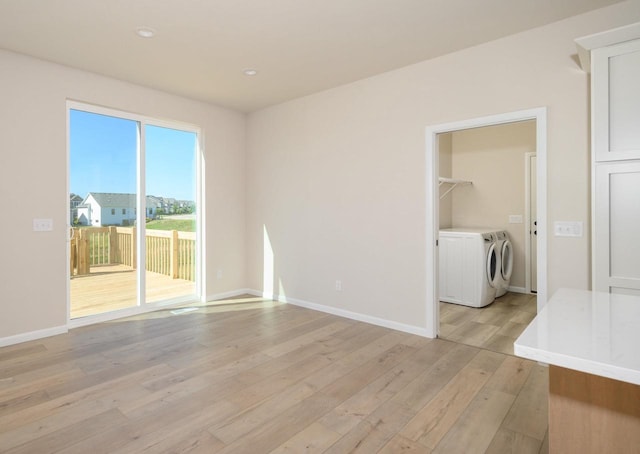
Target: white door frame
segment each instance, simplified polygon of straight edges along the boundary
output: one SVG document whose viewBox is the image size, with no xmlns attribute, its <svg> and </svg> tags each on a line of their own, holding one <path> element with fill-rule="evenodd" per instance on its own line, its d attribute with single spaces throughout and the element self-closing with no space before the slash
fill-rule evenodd
<svg viewBox="0 0 640 454">
<path fill-rule="evenodd" d="M 531 261 L 533 254 L 532 255 L 531 228 L 531 169 L 531 159 L 537 156 L 535 152 L 527 152 L 525 155 L 525 223 L 526 227 L 525 236 L 525 293 L 531 293 L 532 284 Z"/>
<path fill-rule="evenodd" d="M 537 274 L 538 282 L 537 305 L 538 312 L 547 302 L 547 218 L 546 185 L 547 129 L 546 107 L 512 112 L 431 126 L 426 128 L 426 279 L 426 337 L 436 338 L 438 334 L 439 324 L 438 258 L 439 206 L 438 175 L 439 164 L 438 149 L 438 134 L 467 129 L 498 125 L 530 120 L 536 120 L 537 179 L 538 239 L 538 253 Z"/>
<path fill-rule="evenodd" d="M 95 105 L 79 101 L 66 100 L 67 122 L 67 170 L 66 197 L 67 211 L 66 218 L 69 223 L 70 202 L 68 197 L 70 189 L 70 113 L 72 109 L 129 120 L 138 122 L 138 148 L 144 148 L 145 126 L 149 125 L 174 129 L 195 133 L 197 138 L 196 163 L 196 271 L 196 285 L 195 296 L 200 303 L 206 301 L 206 292 L 205 227 L 205 196 L 204 161 L 203 152 L 204 148 L 203 135 L 200 127 L 185 122 L 163 120 L 148 116 Z M 146 247 L 144 222 L 139 222 L 137 233 L 137 268 L 137 295 L 138 305 L 74 319 L 70 317 L 71 304 L 70 291 L 70 271 L 69 267 L 70 257 L 69 237 L 67 234 L 66 259 L 66 282 L 67 328 L 73 328 L 153 311 L 161 307 L 174 305 L 192 301 L 191 298 L 176 298 L 164 301 L 146 303 L 143 298 L 146 286 L 145 282 L 144 263 Z M 144 154 L 137 152 L 137 199 L 136 206 L 137 214 L 142 220 L 145 215 L 144 197 L 145 189 Z"/>
</svg>

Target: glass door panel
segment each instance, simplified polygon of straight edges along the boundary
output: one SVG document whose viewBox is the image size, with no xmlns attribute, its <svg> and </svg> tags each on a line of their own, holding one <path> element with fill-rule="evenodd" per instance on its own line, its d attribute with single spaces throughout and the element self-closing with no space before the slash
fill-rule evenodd
<svg viewBox="0 0 640 454">
<path fill-rule="evenodd" d="M 145 183 L 146 187 L 145 210 L 145 250 L 146 261 L 145 290 L 147 303 L 170 300 L 193 299 L 196 293 L 197 260 L 196 256 L 197 246 L 196 216 L 197 208 L 197 180 L 196 176 L 197 134 L 193 132 L 145 124 Z"/>
<path fill-rule="evenodd" d="M 136 265 L 137 259 L 136 235 L 137 163 L 139 140 L 139 122 L 79 110 L 69 109 L 69 220 L 71 228 L 70 253 L 70 319 L 78 318 L 136 306 L 138 298 Z"/>
</svg>

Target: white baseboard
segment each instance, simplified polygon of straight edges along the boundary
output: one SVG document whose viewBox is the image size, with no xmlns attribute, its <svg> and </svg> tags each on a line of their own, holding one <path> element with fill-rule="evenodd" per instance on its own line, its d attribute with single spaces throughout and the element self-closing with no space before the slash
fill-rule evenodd
<svg viewBox="0 0 640 454">
<path fill-rule="evenodd" d="M 41 330 L 33 331 L 16 335 L 0 338 L 0 347 L 12 345 L 48 337 L 69 332 L 67 326 L 59 326 Z"/>
<path fill-rule="evenodd" d="M 508 287 L 508 291 L 516 293 L 529 294 L 524 287 L 520 287 L 510 286 Z"/>
<path fill-rule="evenodd" d="M 311 302 L 294 298 L 278 295 L 265 293 L 252 289 L 247 292 L 253 295 L 286 303 L 342 317 L 400 331 L 424 337 L 428 337 L 426 328 L 401 323 L 372 316 Z"/>
<path fill-rule="evenodd" d="M 298 306 L 375 325 L 425 337 L 428 337 L 426 329 L 421 327 L 401 323 L 372 316 L 294 298 L 270 294 L 252 289 L 245 288 L 206 296 L 207 301 L 221 300 L 247 294 Z M 71 321 L 68 326 L 61 326 L 0 338 L 0 347 L 7 346 L 66 333 L 71 329 L 88 323 L 75 322 Z M 139 315 L 139 310 L 131 313 L 119 313 L 115 316 L 107 317 L 103 320 L 92 320 L 91 324 L 131 315 Z M 157 307 L 149 310 L 150 312 L 161 308 Z"/>
</svg>

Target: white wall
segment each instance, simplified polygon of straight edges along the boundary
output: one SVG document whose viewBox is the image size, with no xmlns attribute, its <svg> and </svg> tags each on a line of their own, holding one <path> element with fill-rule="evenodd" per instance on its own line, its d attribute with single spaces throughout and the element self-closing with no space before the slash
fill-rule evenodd
<svg viewBox="0 0 640 454">
<path fill-rule="evenodd" d="M 420 328 L 425 326 L 425 222 L 426 218 L 425 181 L 425 126 L 544 106 L 548 107 L 548 222 L 560 219 L 589 222 L 588 76 L 577 66 L 574 38 L 634 22 L 640 15 L 640 1 L 634 0 L 596 11 L 286 103 L 251 114 L 248 121 L 247 154 L 247 258 L 248 284 L 255 289 L 263 289 L 263 226 L 268 231 L 274 256 L 274 286 L 288 297 Z M 582 239 L 549 237 L 548 248 L 549 295 L 562 286 L 580 288 L 589 287 L 589 231 Z M 342 280 L 342 291 L 335 291 L 335 280 Z"/>
<path fill-rule="evenodd" d="M 205 137 L 206 185 L 206 219 L 207 294 L 211 295 L 245 287 L 244 256 L 244 180 L 245 116 L 228 110 L 16 54 L 0 51 L 0 122 L 2 129 L 0 136 L 0 192 L 3 206 L 0 227 L 0 339 L 66 325 L 66 280 L 68 265 L 66 261 L 67 187 L 66 100 L 71 99 L 170 120 L 180 121 L 200 126 Z M 54 227 L 52 232 L 32 232 L 32 218 L 52 218 Z M 224 279 L 216 280 L 216 270 L 222 268 Z"/>
<path fill-rule="evenodd" d="M 516 224 L 509 223 L 509 215 L 520 215 L 525 220 L 525 153 L 536 151 L 536 121 L 528 121 L 501 125 L 463 130 L 452 133 L 451 157 L 453 178 L 473 181 L 473 185 L 456 188 L 450 195 L 452 200 L 452 226 L 464 228 L 481 227 L 498 229 L 507 231 L 513 246 L 514 265 L 510 285 L 525 288 L 525 233 L 529 234 L 524 223 Z"/>
<path fill-rule="evenodd" d="M 541 106 L 548 106 L 548 223 L 559 219 L 589 222 L 588 77 L 576 64 L 574 38 L 634 22 L 640 15 L 640 1 L 633 0 L 577 17 L 269 108 L 246 117 L 228 110 L 0 50 L 0 124 L 0 193 L 3 197 L 0 273 L 0 339 L 61 326 L 66 323 L 66 228 L 67 214 L 66 99 L 70 99 L 201 126 L 205 137 L 207 216 L 206 239 L 207 295 L 248 287 L 262 290 L 264 283 L 264 229 L 269 234 L 273 256 L 272 282 L 276 292 L 293 298 L 418 328 L 425 327 L 425 126 Z M 583 239 L 549 238 L 548 253 L 549 294 L 560 286 L 587 288 L 589 284 L 589 232 Z M 32 218 L 53 218 L 53 232 L 32 232 Z M 342 280 L 342 291 L 335 291 L 335 280 Z M 222 269 L 224 278 L 216 280 L 217 269 Z"/>
</svg>

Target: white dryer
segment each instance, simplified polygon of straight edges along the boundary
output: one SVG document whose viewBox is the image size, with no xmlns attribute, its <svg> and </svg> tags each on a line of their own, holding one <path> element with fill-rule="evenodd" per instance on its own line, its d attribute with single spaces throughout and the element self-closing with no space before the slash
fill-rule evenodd
<svg viewBox="0 0 640 454">
<path fill-rule="evenodd" d="M 474 307 L 483 307 L 494 301 L 498 284 L 499 264 L 495 230 L 483 229 L 457 229 L 442 229 L 439 233 L 439 292 L 441 301 L 454 303 Z"/>
<path fill-rule="evenodd" d="M 498 252 L 498 262 L 499 266 L 498 279 L 498 283 L 496 291 L 496 297 L 503 296 L 508 290 L 513 269 L 513 248 L 508 235 L 507 231 L 496 231 L 496 248 Z"/>
</svg>

